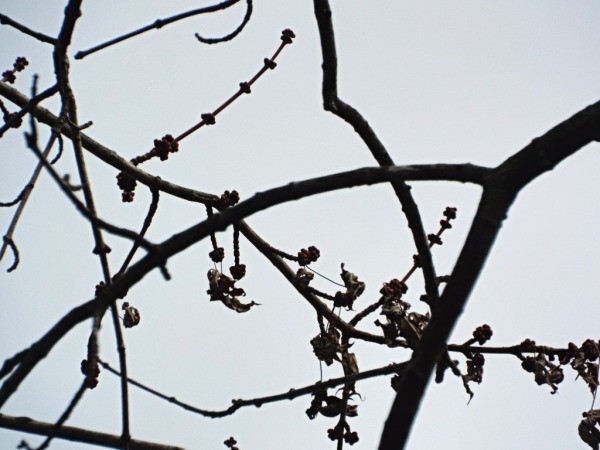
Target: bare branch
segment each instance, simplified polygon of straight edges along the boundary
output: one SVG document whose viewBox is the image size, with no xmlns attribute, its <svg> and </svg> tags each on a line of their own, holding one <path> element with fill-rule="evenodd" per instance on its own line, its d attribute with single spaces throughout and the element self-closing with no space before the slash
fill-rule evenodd
<svg viewBox="0 0 600 450">
<path fill-rule="evenodd" d="M 332 20 L 332 14 L 328 0 L 314 0 L 315 15 L 320 35 L 323 58 L 323 91 L 324 109 L 335 114 L 351 125 L 367 146 L 373 156 L 380 166 L 394 166 L 393 161 L 386 149 L 368 123 L 358 111 L 338 97 L 337 90 L 337 58 Z M 425 290 L 432 304 L 435 305 L 438 299 L 438 292 L 435 271 L 431 254 L 418 208 L 410 192 L 410 187 L 403 181 L 396 181 L 391 184 L 400 202 L 413 236 L 414 243 L 420 256 L 425 283 Z"/>
<path fill-rule="evenodd" d="M 6 123 L 0 127 L 0 137 L 2 137 L 6 131 L 13 127 L 16 123 L 20 120 L 36 106 L 45 99 L 49 98 L 58 92 L 58 85 L 54 85 L 44 91 L 38 95 L 33 97 L 24 104 L 22 105 L 22 109 L 18 112 Z"/>
<path fill-rule="evenodd" d="M 126 34 L 103 43 L 84 51 L 80 51 L 75 54 L 75 59 L 82 59 L 87 56 L 98 51 L 154 29 L 159 29 L 175 22 L 197 15 L 215 12 L 218 11 L 223 10 L 239 2 L 241 0 L 227 0 L 220 3 L 206 7 L 200 8 L 182 13 L 163 19 L 158 19 L 153 23 Z"/>
<path fill-rule="evenodd" d="M 2 249 L 10 248 L 13 254 L 14 258 L 13 263 L 7 270 L 7 272 L 11 272 L 16 269 L 20 261 L 19 252 L 17 247 L 12 238 L 5 235 L 3 238 L 3 242 Z"/>
<path fill-rule="evenodd" d="M 40 163 L 36 168 L 44 167 L 62 191 L 84 217 L 92 223 L 112 234 L 126 238 L 140 243 L 142 247 L 149 251 L 153 250 L 154 246 L 137 233 L 131 230 L 113 225 L 97 217 L 93 216 L 84 204 L 74 195 L 71 187 L 65 183 L 65 182 L 47 160 L 46 158 L 51 148 L 51 144 L 57 136 L 53 134 L 51 137 L 49 143 L 43 153 L 39 149 L 35 141 L 32 136 L 26 133 L 26 139 L 28 147 L 39 158 Z"/>
<path fill-rule="evenodd" d="M 98 445 L 110 448 L 123 449 L 123 443 L 120 436 L 67 426 L 63 426 L 56 434 L 56 437 L 71 441 L 84 443 L 92 445 Z M 17 417 L 0 414 L 0 427 L 30 433 L 47 436 L 51 434 L 55 424 L 36 421 L 27 417 Z M 132 439 L 128 442 L 130 450 L 185 450 L 180 447 L 159 444 Z"/>
<path fill-rule="evenodd" d="M 390 374 L 401 373 L 406 366 L 406 362 L 394 363 L 382 367 L 361 372 L 354 374 L 322 381 L 296 389 L 293 388 L 284 393 L 244 400 L 240 399 L 234 399 L 231 406 L 224 410 L 216 411 L 201 409 L 177 400 L 174 396 L 169 396 L 147 386 L 133 379 L 128 378 L 129 383 L 149 393 L 165 400 L 188 411 L 208 417 L 215 418 L 223 417 L 231 415 L 241 408 L 248 406 L 253 406 L 260 407 L 264 404 L 278 402 L 284 400 L 290 400 L 319 391 L 357 381 Z M 120 376 L 121 374 L 107 363 L 100 361 L 101 365 L 110 372 L 116 375 Z"/>
<path fill-rule="evenodd" d="M 19 358 L 19 363 L 5 381 L 0 388 L 0 409 L 37 364 L 42 359 L 46 356 L 57 342 L 61 339 L 75 326 L 93 315 L 96 307 L 96 300 L 91 300 L 73 309 L 62 318 L 43 336 L 26 350 L 18 354 Z"/>
<path fill-rule="evenodd" d="M 49 446 L 51 442 L 58 434 L 63 427 L 64 423 L 66 422 L 77 405 L 83 396 L 87 388 L 86 382 L 84 381 L 79 388 L 70 402 L 68 406 L 59 419 L 54 425 L 51 433 L 47 437 L 45 441 L 38 447 L 34 450 L 45 450 Z"/>
<path fill-rule="evenodd" d="M 518 192 L 528 183 L 582 147 L 598 139 L 598 125 L 600 121 L 600 102 L 597 102 L 564 121 L 501 164 L 487 179 L 479 206 L 464 246 L 441 298 L 439 313 L 433 315 L 398 386 L 396 397 L 385 425 L 379 449 L 396 449 L 404 446 L 435 363 L 467 301 L 508 211 Z"/>
<path fill-rule="evenodd" d="M 0 24 L 5 25 L 11 26 L 25 34 L 30 36 L 42 42 L 54 45 L 56 44 L 56 39 L 39 32 L 34 31 L 27 27 L 17 22 L 5 15 L 0 13 Z"/>
<path fill-rule="evenodd" d="M 222 37 L 218 38 L 205 38 L 200 35 L 196 32 L 195 37 L 201 42 L 207 44 L 215 44 L 224 42 L 229 41 L 235 38 L 242 31 L 249 21 L 251 17 L 253 8 L 252 0 L 246 0 L 247 6 L 246 12 L 244 17 L 240 25 L 232 32 Z"/>
</svg>

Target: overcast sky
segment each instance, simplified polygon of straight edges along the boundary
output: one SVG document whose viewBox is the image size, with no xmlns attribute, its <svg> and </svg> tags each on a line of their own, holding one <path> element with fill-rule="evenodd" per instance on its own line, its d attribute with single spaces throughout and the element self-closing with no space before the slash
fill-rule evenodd
<svg viewBox="0 0 600 450">
<path fill-rule="evenodd" d="M 600 4 L 596 1 L 347 1 L 331 2 L 338 49 L 340 97 L 363 113 L 398 165 L 443 162 L 495 166 L 543 133 L 600 98 Z M 249 79 L 278 46 L 281 29 L 292 28 L 298 37 L 279 57 L 277 69 L 266 73 L 251 90 L 217 118 L 217 124 L 188 137 L 166 163 L 150 162 L 143 169 L 175 183 L 215 195 L 236 188 L 244 199 L 267 188 L 317 176 L 376 164 L 352 128 L 322 108 L 320 44 L 311 1 L 256 1 L 251 22 L 235 41 L 211 47 L 198 43 L 193 33 L 214 38 L 234 30 L 246 11 L 242 3 L 217 14 L 187 19 L 71 63 L 71 78 L 81 121 L 95 122 L 85 133 L 128 159 L 149 150 L 154 139 L 186 130 L 236 91 L 239 82 Z M 252 246 L 242 239 L 241 256 L 249 271 L 240 284 L 259 306 L 239 315 L 207 297 L 210 242 L 201 243 L 169 260 L 170 283 L 153 271 L 126 298 L 142 312 L 141 325 L 125 332 L 130 376 L 200 408 L 225 409 L 233 398 L 250 398 L 283 392 L 316 382 L 321 371 L 308 341 L 319 332 L 312 308 Z M 450 342 L 463 343 L 477 326 L 488 323 L 495 332 L 489 346 L 509 346 L 530 338 L 541 344 L 560 347 L 598 337 L 600 308 L 595 284 L 599 276 L 598 143 L 585 148 L 525 188 L 513 206 Z M 557 394 L 535 383 L 516 357 L 487 355 L 484 378 L 470 404 L 459 379 L 448 375 L 443 385 L 430 384 L 412 433 L 408 449 L 588 448 L 577 437 L 577 425 L 593 401 L 587 387 L 569 367 Z M 10 255 L 0 265 L 0 361 L 38 340 L 66 311 L 90 299 L 102 276 L 89 226 L 45 173 L 39 180 L 14 235 L 22 259 L 19 268 L 9 275 Z M 248 222 L 269 244 L 291 253 L 315 244 L 323 255 L 313 268 L 337 281 L 342 261 L 368 286 L 356 305 L 359 310 L 378 298 L 381 284 L 408 271 L 415 247 L 392 188 L 380 185 L 337 192 L 285 204 L 249 218 Z M 208 419 L 187 412 L 131 387 L 132 437 L 196 449 L 222 449 L 224 439 L 235 435 L 241 450 L 335 448 L 326 433 L 338 419 L 307 419 L 310 397 L 241 410 L 226 419 Z M 85 356 L 90 324 L 86 322 L 72 331 L 32 373 L 0 412 L 50 422 L 57 420 L 81 382 L 79 363 Z M 69 55 L 149 23 L 210 2 L 110 1 L 84 3 Z M 436 231 L 445 206 L 458 207 L 458 219 L 433 254 L 438 274 L 450 274 L 478 203 L 480 188 L 453 183 L 413 183 L 426 230 Z M 116 170 L 86 155 L 100 217 L 133 230 L 140 227 L 151 196 L 139 186 L 134 204 L 122 204 L 115 180 Z M 51 48 L 5 26 L 0 27 L 0 69 L 8 69 L 18 55 L 31 61 L 14 86 L 29 94 L 32 74 L 39 73 L 41 90 L 54 83 Z M 387 377 L 359 382 L 358 417 L 349 420 L 361 440 L 352 448 L 375 449 L 394 396 Z M 98 388 L 87 393 L 68 424 L 116 434 L 121 430 L 119 379 L 103 370 Z M 23 127 L 0 140 L 0 201 L 12 200 L 28 181 L 36 159 L 23 145 Z M 0 0 L 0 12 L 34 29 L 55 36 L 59 30 L 65 2 Z M 160 242 L 206 217 L 204 207 L 164 196 L 147 238 Z M 353 348 L 361 371 L 408 359 L 410 352 L 357 342 Z M 101 334 L 101 358 L 118 367 L 113 329 L 107 319 Z M 115 272 L 129 248 L 129 242 L 109 235 L 111 265 Z M 406 299 L 424 314 L 422 276 L 413 276 Z M 23 437 L 36 446 L 40 438 L 0 429 L 0 448 L 15 448 Z M 56 170 L 77 177 L 71 148 L 67 145 Z M 217 236 L 228 254 L 224 266 L 233 265 L 230 230 Z M 0 233 L 4 234 L 14 209 L 0 210 Z M 334 295 L 338 287 L 317 278 L 315 286 Z M 342 376 L 341 366 L 324 367 L 324 378 Z M 82 446 L 56 440 L 53 449 L 74 449 Z M 367 331 L 379 333 L 372 317 L 362 323 Z M 43 105 L 57 111 L 55 98 Z"/>
</svg>

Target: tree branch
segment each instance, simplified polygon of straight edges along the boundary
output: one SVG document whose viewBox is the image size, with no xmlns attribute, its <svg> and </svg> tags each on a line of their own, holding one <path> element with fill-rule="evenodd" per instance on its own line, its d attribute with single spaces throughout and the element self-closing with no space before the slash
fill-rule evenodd
<svg viewBox="0 0 600 450">
<path fill-rule="evenodd" d="M 120 436 L 67 426 L 63 426 L 56 434 L 56 437 L 71 441 L 118 449 L 123 449 L 123 444 Z M 46 436 L 53 432 L 54 424 L 36 421 L 27 417 L 17 417 L 0 414 L 0 427 L 35 434 Z M 184 450 L 183 448 L 174 446 L 160 444 L 132 439 L 129 446 L 130 450 Z"/>
<path fill-rule="evenodd" d="M 260 407 L 265 404 L 286 400 L 292 400 L 301 396 L 308 395 L 321 390 L 330 388 L 365 379 L 391 374 L 400 373 L 405 367 L 407 363 L 404 362 L 400 363 L 394 363 L 378 368 L 360 372 L 356 374 L 335 378 L 319 382 L 296 389 L 293 388 L 284 393 L 244 400 L 240 399 L 234 399 L 231 406 L 224 410 L 215 411 L 198 408 L 188 404 L 178 401 L 175 397 L 166 395 L 128 377 L 129 383 L 151 394 L 167 401 L 188 411 L 212 418 L 218 418 L 231 415 L 241 408 L 248 406 L 253 406 Z M 113 374 L 120 376 L 121 374 L 105 362 L 100 362 L 103 367 Z"/>
<path fill-rule="evenodd" d="M 56 39 L 52 37 L 46 35 L 42 33 L 37 32 L 17 22 L 5 15 L 0 13 L 0 24 L 5 25 L 9 25 L 25 34 L 30 36 L 42 42 L 47 43 L 54 45 L 56 44 Z"/>
<path fill-rule="evenodd" d="M 103 43 L 84 51 L 80 51 L 75 54 L 75 59 L 82 59 L 87 56 L 98 51 L 154 29 L 159 29 L 177 21 L 181 20 L 201 14 L 210 13 L 225 9 L 239 2 L 241 0 L 226 0 L 221 3 L 181 13 L 165 19 L 158 19 L 153 23 L 126 34 Z"/>
<path fill-rule="evenodd" d="M 599 137 L 600 121 L 600 101 L 581 111 L 557 126 L 505 161 L 487 177 L 482 197 L 466 241 L 440 300 L 439 314 L 434 314 L 424 332 L 421 340 L 415 350 L 410 363 L 399 384 L 396 397 L 385 425 L 379 448 L 383 450 L 404 448 L 421 400 L 437 359 L 461 313 L 478 278 L 508 210 L 520 190 L 528 183 L 576 151 Z"/>
</svg>

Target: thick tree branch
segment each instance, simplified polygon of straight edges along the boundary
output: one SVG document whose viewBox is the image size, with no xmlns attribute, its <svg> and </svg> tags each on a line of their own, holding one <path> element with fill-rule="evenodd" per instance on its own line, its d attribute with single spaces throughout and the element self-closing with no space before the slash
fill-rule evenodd
<svg viewBox="0 0 600 450">
<path fill-rule="evenodd" d="M 462 311 L 481 271 L 508 210 L 520 190 L 528 183 L 584 146 L 598 139 L 600 135 L 600 102 L 596 102 L 563 122 L 501 164 L 487 179 L 478 209 L 464 246 L 440 300 L 440 311 L 433 315 L 418 345 L 398 387 L 398 391 L 384 428 L 379 448 L 383 450 L 403 448 L 406 444 L 408 436 L 435 363 Z"/>
</svg>

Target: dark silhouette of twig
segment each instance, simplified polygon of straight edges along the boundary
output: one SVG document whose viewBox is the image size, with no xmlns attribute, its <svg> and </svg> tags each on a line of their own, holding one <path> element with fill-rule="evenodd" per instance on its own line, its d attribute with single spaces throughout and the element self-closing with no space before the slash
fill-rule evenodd
<svg viewBox="0 0 600 450">
<path fill-rule="evenodd" d="M 32 184 L 28 183 L 21 191 L 15 199 L 11 201 L 7 202 L 0 202 L 0 207 L 10 207 L 15 205 L 21 201 L 26 194 L 27 192 L 33 188 Z"/>
<path fill-rule="evenodd" d="M 98 51 L 154 29 L 160 29 L 172 23 L 191 17 L 202 14 L 210 13 L 226 9 L 240 1 L 241 0 L 227 0 L 220 3 L 206 7 L 196 9 L 182 13 L 163 19 L 158 19 L 153 23 L 113 39 L 86 50 L 77 52 L 74 57 L 77 59 L 82 59 L 87 56 Z"/>
<path fill-rule="evenodd" d="M 239 90 L 212 112 L 207 114 L 202 114 L 202 120 L 192 127 L 175 138 L 177 142 L 182 140 L 200 128 L 205 125 L 211 125 L 215 123 L 215 117 L 229 106 L 238 98 L 244 94 L 250 94 L 252 85 L 268 70 L 273 70 L 276 66 L 275 61 L 285 46 L 291 44 L 294 34 L 289 30 L 283 30 L 281 39 L 283 40 L 271 58 L 265 58 L 263 66 L 257 72 L 249 81 L 240 83 Z"/>
<path fill-rule="evenodd" d="M 549 356 L 552 355 L 562 357 L 569 351 L 568 348 L 560 348 L 538 345 L 533 346 L 530 348 L 525 349 L 522 344 L 511 346 L 503 347 L 478 346 L 459 344 L 448 344 L 448 350 L 454 352 L 459 352 L 468 355 L 474 353 L 497 354 L 506 354 L 518 356 L 524 353 L 542 353 Z"/>
<path fill-rule="evenodd" d="M 18 254 L 12 238 L 19 220 L 22 214 L 41 171 L 42 167 L 42 163 L 38 163 L 35 168 L 28 182 L 18 198 L 19 204 L 10 222 L 2 244 L 0 248 L 0 261 L 1 261 L 6 251 L 7 246 L 12 243 L 12 250 L 15 255 L 17 262 L 18 260 Z M 41 101 L 40 96 L 36 96 L 37 76 L 34 76 L 32 86 L 32 100 L 27 103 L 23 110 L 24 111 L 29 108 L 35 107 L 38 102 Z M 54 141 L 51 137 L 43 152 L 40 152 L 44 158 L 48 155 L 52 147 Z M 16 265 L 11 266 L 11 271 L 15 269 Z"/>
<path fill-rule="evenodd" d="M 117 449 L 123 449 L 123 443 L 120 436 L 67 426 L 63 426 L 56 434 L 56 437 L 66 440 Z M 17 417 L 0 414 L 0 427 L 30 433 L 46 436 L 53 432 L 54 424 L 41 422 L 25 417 Z M 169 445 L 164 445 L 133 439 L 129 441 L 129 450 L 184 450 L 183 448 Z"/>
<path fill-rule="evenodd" d="M 58 142 L 58 149 L 57 153 L 54 158 L 50 161 L 50 165 L 54 165 L 61 157 L 63 153 L 64 145 L 64 141 L 62 136 L 63 135 L 58 132 L 56 134 Z M 68 180 L 64 179 L 63 181 L 68 184 Z M 76 189 L 72 189 L 73 192 Z"/>
<path fill-rule="evenodd" d="M 231 406 L 223 410 L 208 410 L 199 408 L 180 401 L 174 397 L 162 393 L 133 379 L 128 378 L 129 383 L 151 394 L 169 402 L 186 410 L 206 417 L 217 418 L 231 415 L 241 408 L 248 406 L 253 406 L 260 407 L 265 404 L 272 403 L 284 400 L 292 400 L 301 396 L 309 395 L 315 392 L 365 379 L 398 373 L 403 370 L 407 363 L 403 362 L 390 364 L 382 367 L 365 371 L 352 375 L 335 378 L 305 386 L 297 389 L 293 388 L 284 393 L 250 399 L 234 399 Z M 121 374 L 107 363 L 103 361 L 99 361 L 104 368 L 117 376 L 121 376 Z"/>
<path fill-rule="evenodd" d="M 155 189 L 151 189 L 152 200 L 142 226 L 142 228 L 139 234 L 139 238 L 135 241 L 130 251 L 124 261 L 121 267 L 115 276 L 119 276 L 126 270 L 134 256 L 137 251 L 141 245 L 145 235 L 151 224 L 153 218 L 156 212 L 158 207 L 159 197 L 159 191 Z"/>
<path fill-rule="evenodd" d="M 340 99 L 337 93 L 337 56 L 331 11 L 328 0 L 314 0 L 315 15 L 319 31 L 323 56 L 323 82 L 322 93 L 324 104 L 324 109 L 340 117 L 354 128 L 368 148 L 380 166 L 393 166 L 394 162 L 384 146 L 363 116 L 354 108 Z M 410 192 L 410 187 L 400 180 L 391 184 L 401 204 L 414 240 L 421 261 L 426 293 L 432 304 L 436 303 L 438 299 L 438 292 L 433 261 L 418 208 Z"/>
<path fill-rule="evenodd" d="M 64 18 L 53 53 L 53 60 L 61 101 L 61 112 L 60 116 L 66 119 L 71 132 L 71 139 L 78 171 L 86 206 L 92 217 L 97 218 L 97 213 L 83 153 L 77 109 L 75 98 L 69 82 L 69 64 L 67 53 L 77 20 L 81 15 L 81 0 L 70 0 L 65 8 Z M 124 450 L 129 450 L 129 442 L 131 438 L 129 427 L 129 406 L 128 387 L 125 379 L 127 375 L 127 365 L 124 340 L 122 334 L 121 325 L 116 304 L 113 300 L 109 305 L 116 339 L 121 371 L 124 375 L 121 384 L 122 434 L 122 441 Z M 94 253 L 98 254 L 105 284 L 109 285 L 112 281 L 107 255 L 110 250 L 105 243 L 101 230 L 92 220 L 91 226 L 95 244 Z M 105 308 L 98 305 L 95 312 L 92 330 L 88 343 L 87 363 L 91 368 L 95 367 L 98 355 L 97 335 Z"/>
<path fill-rule="evenodd" d="M 86 382 L 84 381 L 79 388 L 70 402 L 68 406 L 59 419 L 54 425 L 52 431 L 46 438 L 42 444 L 34 450 L 44 450 L 48 448 L 53 439 L 57 436 L 63 426 L 66 422 L 77 405 L 83 396 L 87 388 Z"/>
<path fill-rule="evenodd" d="M 126 159 L 121 157 L 117 152 L 106 147 L 81 132 L 80 137 L 84 148 L 104 162 L 115 168 L 128 174 L 141 183 L 160 190 L 185 200 L 217 206 L 220 199 L 219 196 L 204 193 L 174 184 L 142 170 L 132 164 Z M 30 111 L 38 121 L 56 129 L 70 139 L 72 135 L 71 128 L 48 110 L 40 106 L 37 106 Z M 5 83 L 0 83 L 0 94 L 21 107 L 28 103 L 29 98 Z"/>
<path fill-rule="evenodd" d="M 17 268 L 20 261 L 20 258 L 18 249 L 16 245 L 11 237 L 3 236 L 3 249 L 5 246 L 10 248 L 13 254 L 14 259 L 12 264 L 11 265 L 7 270 L 9 273 L 13 271 Z"/>
<path fill-rule="evenodd" d="M 56 39 L 52 37 L 46 35 L 42 33 L 37 32 L 19 23 L 5 15 L 0 13 L 0 24 L 5 25 L 11 26 L 25 34 L 30 36 L 42 42 L 54 45 L 56 44 Z"/>
<path fill-rule="evenodd" d="M 53 325 L 48 332 L 35 342 L 27 349 L 19 353 L 19 359 L 18 364 L 12 368 L 12 371 L 0 388 L 0 408 L 4 405 L 35 366 L 49 353 L 56 343 L 62 339 L 73 327 L 85 320 L 89 319 L 94 313 L 96 306 L 96 301 L 93 299 L 83 304 L 74 308 Z"/>
<path fill-rule="evenodd" d="M 154 250 L 154 245 L 146 240 L 140 237 L 138 233 L 131 230 L 113 225 L 97 217 L 92 216 L 85 205 L 73 194 L 73 190 L 65 182 L 51 165 L 51 163 L 47 161 L 45 157 L 49 152 L 57 135 L 52 135 L 43 153 L 39 149 L 31 134 L 26 133 L 26 141 L 27 145 L 40 160 L 39 168 L 45 168 L 56 183 L 65 195 L 73 204 L 80 213 L 89 221 L 94 223 L 99 227 L 112 234 L 134 241 L 140 241 L 140 245 L 145 249 L 149 251 Z"/>
<path fill-rule="evenodd" d="M 242 31 L 249 21 L 251 17 L 253 8 L 252 0 L 246 0 L 247 6 L 246 12 L 244 17 L 241 23 L 235 30 L 228 34 L 222 37 L 218 38 L 206 38 L 196 33 L 195 36 L 200 42 L 207 44 L 215 44 L 224 42 L 229 41 L 235 38 Z"/>
<path fill-rule="evenodd" d="M 28 350 L 24 350 L 19 352 L 12 357 L 7 359 L 4 363 L 0 369 L 0 379 L 1 379 L 10 373 L 21 361 L 26 354 Z"/>
<path fill-rule="evenodd" d="M 0 126 L 0 137 L 2 137 L 6 131 L 13 127 L 33 108 L 46 99 L 49 98 L 58 92 L 58 85 L 54 85 L 36 96 L 32 96 L 32 98 L 22 106 L 22 109 L 13 115 L 11 117 L 4 125 Z M 34 83 L 38 82 L 37 81 L 37 76 L 34 76 Z"/>
</svg>

